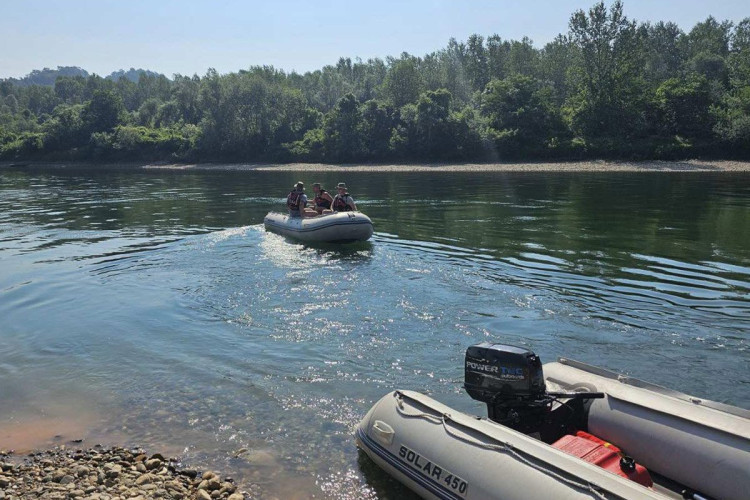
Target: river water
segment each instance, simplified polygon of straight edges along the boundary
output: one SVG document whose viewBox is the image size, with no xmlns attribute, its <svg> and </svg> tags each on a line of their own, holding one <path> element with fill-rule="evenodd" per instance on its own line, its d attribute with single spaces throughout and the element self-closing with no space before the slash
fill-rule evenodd
<svg viewBox="0 0 750 500">
<path fill-rule="evenodd" d="M 376 498 L 404 496 L 405 492 L 356 451 L 352 429 L 376 399 L 395 388 L 417 389 L 461 410 L 477 414 L 485 411 L 461 390 L 464 348 L 484 339 L 528 346 L 548 361 L 563 356 L 598 365 L 699 396 L 750 408 L 750 175 L 721 173 L 331 173 L 257 172 L 14 170 L 0 170 L 0 448 L 25 449 L 82 438 L 87 446 L 97 442 L 139 445 L 181 456 L 187 465 L 221 470 L 268 498 Z M 347 182 L 361 210 L 373 218 L 376 233 L 369 244 L 309 248 L 263 231 L 262 218 L 270 210 L 280 210 L 289 187 L 296 181 Z"/>
</svg>

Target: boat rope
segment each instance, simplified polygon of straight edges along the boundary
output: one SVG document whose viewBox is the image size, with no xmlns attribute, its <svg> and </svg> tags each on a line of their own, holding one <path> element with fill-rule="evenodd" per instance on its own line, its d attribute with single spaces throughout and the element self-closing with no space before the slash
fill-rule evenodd
<svg viewBox="0 0 750 500">
<path fill-rule="evenodd" d="M 408 413 L 404 407 L 403 397 L 409 397 L 397 391 L 397 411 L 403 416 L 407 418 L 419 418 L 431 421 L 437 424 L 441 424 L 446 433 L 454 438 L 472 445 L 493 451 L 506 452 L 525 464 L 557 480 L 570 485 L 576 488 L 589 492 L 596 497 L 602 500 L 606 500 L 609 498 L 602 493 L 596 485 L 589 482 L 584 483 L 576 481 L 536 463 L 522 455 L 512 444 L 487 436 L 501 444 L 486 443 L 457 433 L 449 427 L 449 422 L 461 427 L 465 427 L 472 430 L 476 430 L 452 418 L 451 414 L 445 413 L 438 415 L 423 412 L 415 413 Z"/>
</svg>

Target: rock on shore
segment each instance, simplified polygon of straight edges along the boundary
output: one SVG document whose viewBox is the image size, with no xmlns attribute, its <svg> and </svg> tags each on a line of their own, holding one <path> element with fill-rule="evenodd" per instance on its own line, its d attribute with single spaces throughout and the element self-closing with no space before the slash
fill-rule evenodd
<svg viewBox="0 0 750 500">
<path fill-rule="evenodd" d="M 189 499 L 210 500 L 214 499 L 241 500 L 251 497 L 237 489 L 231 478 L 222 479 L 219 474 L 212 472 L 199 473 L 195 470 L 181 468 L 175 460 L 166 459 L 160 454 L 148 455 L 137 449 L 127 449 L 118 447 L 106 448 L 97 446 L 90 449 L 70 450 L 60 447 L 26 456 L 20 461 L 13 455 L 0 453 L 0 500 L 21 500 L 42 498 L 53 500 L 104 500 Z"/>
</svg>

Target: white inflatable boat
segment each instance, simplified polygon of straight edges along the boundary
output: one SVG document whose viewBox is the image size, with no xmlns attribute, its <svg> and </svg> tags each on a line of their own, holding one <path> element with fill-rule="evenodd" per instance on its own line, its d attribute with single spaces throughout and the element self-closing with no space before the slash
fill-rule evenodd
<svg viewBox="0 0 750 500">
<path fill-rule="evenodd" d="M 420 393 L 400 390 L 387 395 L 374 405 L 356 430 L 357 445 L 380 467 L 424 498 L 452 499 L 689 498 L 750 499 L 750 411 L 697 398 L 574 361 L 562 359 L 542 366 L 535 354 L 518 348 L 486 343 L 470 347 L 465 360 L 466 388 L 471 396 L 486 403 L 491 419 L 475 417 L 456 411 Z"/>
<path fill-rule="evenodd" d="M 264 219 L 264 225 L 267 230 L 308 243 L 319 242 L 352 242 L 369 240 L 373 233 L 373 224 L 369 217 L 360 212 L 341 212 L 313 217 L 291 217 L 285 214 L 269 212 Z"/>
</svg>

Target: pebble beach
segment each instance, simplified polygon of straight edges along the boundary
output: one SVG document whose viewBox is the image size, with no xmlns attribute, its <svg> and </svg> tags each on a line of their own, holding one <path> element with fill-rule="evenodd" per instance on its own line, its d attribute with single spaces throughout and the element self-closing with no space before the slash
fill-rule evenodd
<svg viewBox="0 0 750 500">
<path fill-rule="evenodd" d="M 241 500 L 254 497 L 249 492 L 239 491 L 233 480 L 211 471 L 201 473 L 193 469 L 182 468 L 177 459 L 165 457 L 158 453 L 149 455 L 138 449 L 127 449 L 120 447 L 103 447 L 98 445 L 88 449 L 72 449 L 61 446 L 41 452 L 19 455 L 9 451 L 0 452 L 0 500 L 17 500 L 38 499 L 61 500 L 73 499 L 88 500 L 137 500 L 156 499 Z"/>
<path fill-rule="evenodd" d="M 338 165 L 315 163 L 263 164 L 198 164 L 146 165 L 142 168 L 155 169 L 200 169 L 233 170 L 328 172 L 505 172 L 684 172 L 688 171 L 701 172 L 750 172 L 750 162 L 744 161 L 717 160 L 713 161 L 694 160 L 678 161 L 634 161 L 630 162 L 602 161 L 507 163 L 427 164 L 379 164 L 375 165 L 345 164 Z"/>
<path fill-rule="evenodd" d="M 61 168 L 126 169 L 185 170 L 267 171 L 324 172 L 517 172 L 750 172 L 750 161 L 722 160 L 700 160 L 694 159 L 681 161 L 614 161 L 596 160 L 561 162 L 476 163 L 449 164 L 445 163 L 375 164 L 277 163 L 121 163 L 59 162 L 0 162 L 0 168 Z"/>
</svg>

